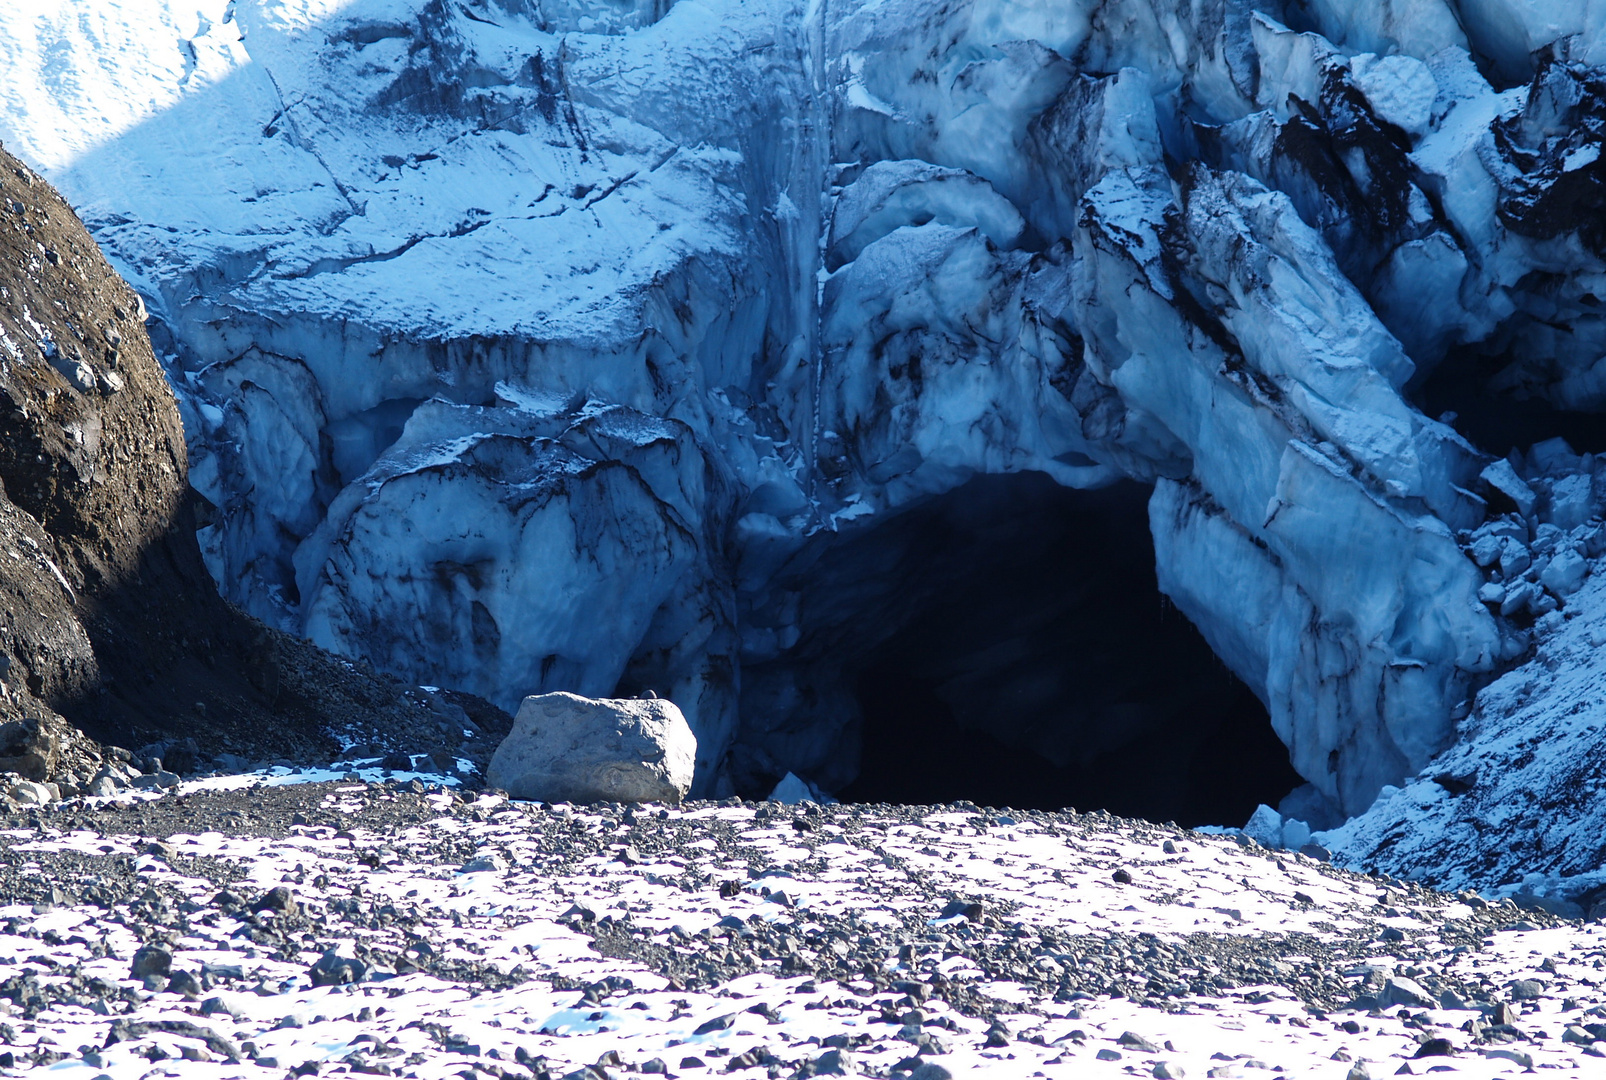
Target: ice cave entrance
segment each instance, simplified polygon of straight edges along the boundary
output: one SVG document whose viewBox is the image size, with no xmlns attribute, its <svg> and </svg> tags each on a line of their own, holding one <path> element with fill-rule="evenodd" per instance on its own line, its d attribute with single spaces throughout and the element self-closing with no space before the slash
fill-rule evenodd
<svg viewBox="0 0 1606 1080">
<path fill-rule="evenodd" d="M 877 606 L 899 612 L 898 628 L 848 669 L 861 714 L 859 776 L 838 795 L 850 800 L 929 803 L 968 799 L 980 805 L 1049 809 L 1071 806 L 1188 825 L 1243 823 L 1261 801 L 1274 804 L 1300 783 L 1259 699 L 1217 659 L 1196 628 L 1158 592 L 1147 512 L 1148 488 L 1130 481 L 1097 491 L 1068 490 L 1038 473 L 980 477 L 845 543 L 821 561 L 888 566 L 885 544 L 902 551 L 884 585 L 899 595 Z"/>
</svg>

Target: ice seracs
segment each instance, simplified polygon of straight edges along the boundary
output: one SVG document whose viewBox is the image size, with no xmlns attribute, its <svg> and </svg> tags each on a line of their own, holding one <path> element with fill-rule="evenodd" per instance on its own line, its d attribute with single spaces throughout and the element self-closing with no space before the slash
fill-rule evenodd
<svg viewBox="0 0 1606 1080">
<path fill-rule="evenodd" d="M 204 1 L 149 10 L 77 3 L 40 17 L 2 13 L 4 137 L 66 190 L 111 256 L 145 294 L 184 404 L 197 488 L 219 511 L 202 539 L 222 586 L 252 613 L 413 679 L 467 686 L 510 703 L 531 690 L 660 691 L 683 705 L 699 741 L 698 792 L 729 792 L 728 745 L 759 714 L 780 756 L 762 789 L 832 752 L 856 707 L 846 689 L 785 666 L 799 639 L 805 579 L 819 552 L 983 474 L 1036 471 L 1077 489 L 1129 478 L 1154 485 L 1151 515 L 1161 586 L 1265 704 L 1307 787 L 1294 820 L 1331 825 L 1457 746 L 1475 693 L 1535 644 L 1530 622 L 1585 605 L 1595 550 L 1593 465 L 1572 454 L 1517 469 L 1420 408 L 1427 386 L 1519 392 L 1556 409 L 1601 409 L 1602 124 L 1600 5 L 1393 0 L 1389 3 L 805 3 L 692 0 L 663 4 Z"/>
</svg>

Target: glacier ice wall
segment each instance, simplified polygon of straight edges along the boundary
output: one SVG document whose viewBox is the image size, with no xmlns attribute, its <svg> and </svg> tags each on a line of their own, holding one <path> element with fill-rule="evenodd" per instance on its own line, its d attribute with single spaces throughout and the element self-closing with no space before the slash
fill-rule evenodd
<svg viewBox="0 0 1606 1080">
<path fill-rule="evenodd" d="M 45 16 L 0 12 L 1 134 L 65 190 L 116 264 L 145 295 L 184 404 L 196 486 L 218 509 L 202 543 L 224 590 L 252 613 L 418 681 L 454 683 L 507 704 L 534 690 L 659 690 L 681 702 L 705 749 L 698 790 L 729 790 L 723 750 L 743 738 L 785 772 L 832 746 L 853 708 L 845 677 L 789 664 L 809 574 L 822 552 L 980 474 L 1036 472 L 1076 489 L 1132 478 L 1154 486 L 1150 512 L 1161 586 L 1259 697 L 1316 802 L 1350 815 L 1454 745 L 1479 687 L 1533 649 L 1532 621 L 1569 602 L 1572 579 L 1473 555 L 1494 527 L 1531 546 L 1540 523 L 1516 469 L 1417 407 L 1425 380 L 1447 379 L 1572 410 L 1606 410 L 1601 141 L 1606 4 L 1512 0 L 879 1 L 208 0 L 137 5 L 76 0 Z"/>
</svg>

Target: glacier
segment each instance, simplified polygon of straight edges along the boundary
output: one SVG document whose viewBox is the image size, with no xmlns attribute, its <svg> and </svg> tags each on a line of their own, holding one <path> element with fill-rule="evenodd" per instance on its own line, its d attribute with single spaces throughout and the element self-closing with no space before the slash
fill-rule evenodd
<svg viewBox="0 0 1606 1080">
<path fill-rule="evenodd" d="M 214 506 L 202 547 L 224 594 L 257 617 L 417 682 L 454 685 L 511 706 L 529 692 L 659 692 L 681 704 L 701 747 L 695 794 L 729 794 L 737 760 L 828 787 L 851 780 L 854 663 L 899 628 L 861 629 L 871 611 L 822 596 L 813 575 L 832 555 L 978 476 L 1033 473 L 1080 492 L 1133 481 L 1147 485 L 1158 585 L 1262 703 L 1305 784 L 1287 806 L 1346 853 L 1401 870 L 1375 840 L 1417 813 L 1422 780 L 1493 731 L 1548 730 L 1501 688 L 1570 647 L 1593 603 L 1602 484 L 1589 447 L 1526 439 L 1427 402 L 1519 398 L 1547 418 L 1606 412 L 1602 127 L 1606 5 L 1598 0 L 1030 0 L 652 0 L 75 0 L 0 7 L 0 138 L 60 187 L 146 304 L 184 414 L 194 488 Z M 1504 818 L 1486 825 L 1478 880 L 1503 880 L 1523 858 L 1499 840 L 1528 826 Z"/>
</svg>

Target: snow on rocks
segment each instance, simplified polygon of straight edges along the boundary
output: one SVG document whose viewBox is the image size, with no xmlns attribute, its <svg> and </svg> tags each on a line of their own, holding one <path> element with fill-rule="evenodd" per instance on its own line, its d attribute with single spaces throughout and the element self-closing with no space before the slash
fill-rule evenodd
<svg viewBox="0 0 1606 1080">
<path fill-rule="evenodd" d="M 23 961 L 0 987 L 10 1062 L 67 1075 L 133 1080 L 157 1067 L 179 1078 L 364 1072 L 439 1080 L 462 1072 L 551 1078 L 640 1073 L 801 1076 L 851 1068 L 871 1076 L 1241 1076 L 1265 1069 L 1295 1076 L 1385 1075 L 1450 1062 L 1459 1074 L 1491 1080 L 1522 1062 L 1568 1077 L 1589 1077 L 1605 1006 L 1593 968 L 1606 954 L 1603 929 L 1364 876 L 1228 839 L 1093 815 L 983 811 L 975 807 L 832 807 L 689 803 L 678 807 L 533 805 L 398 782 L 236 787 L 205 780 L 158 799 L 59 805 L 0 830 L 0 946 Z"/>
<path fill-rule="evenodd" d="M 1602 781 L 1600 645 L 1605 644 L 1606 577 L 1588 577 L 1559 612 L 1552 599 L 1527 635 L 1534 639 L 1533 656 L 1480 691 L 1453 747 L 1400 786 L 1386 786 L 1374 805 L 1354 820 L 1319 837 L 1350 864 L 1438 882 L 1450 887 L 1496 885 L 1498 894 L 1561 901 L 1584 913 L 1606 892 L 1606 878 L 1600 874 L 1599 836 L 1606 825 L 1595 793 Z"/>
<path fill-rule="evenodd" d="M 1316 837 L 1347 864 L 1457 887 L 1471 886 L 1577 914 L 1588 913 L 1606 896 L 1598 834 L 1603 825 L 1597 797 L 1601 698 L 1599 647 L 1605 640 L 1606 581 L 1597 571 L 1606 550 L 1601 471 L 1592 455 L 1576 455 L 1564 441 L 1555 438 L 1483 470 L 1493 492 L 1528 506 L 1529 513 L 1507 513 L 1461 535 L 1467 556 L 1488 575 L 1479 599 L 1498 615 L 1507 670 L 1481 689 L 1463 710 L 1454 744 L 1401 784 L 1388 784 L 1364 814 Z"/>
<path fill-rule="evenodd" d="M 595 700 L 561 692 L 526 697 L 516 715 L 512 730 L 497 749 L 486 771 L 486 783 L 519 799 L 555 802 L 679 802 L 691 788 L 697 741 L 678 708 L 668 700 Z"/>
</svg>

